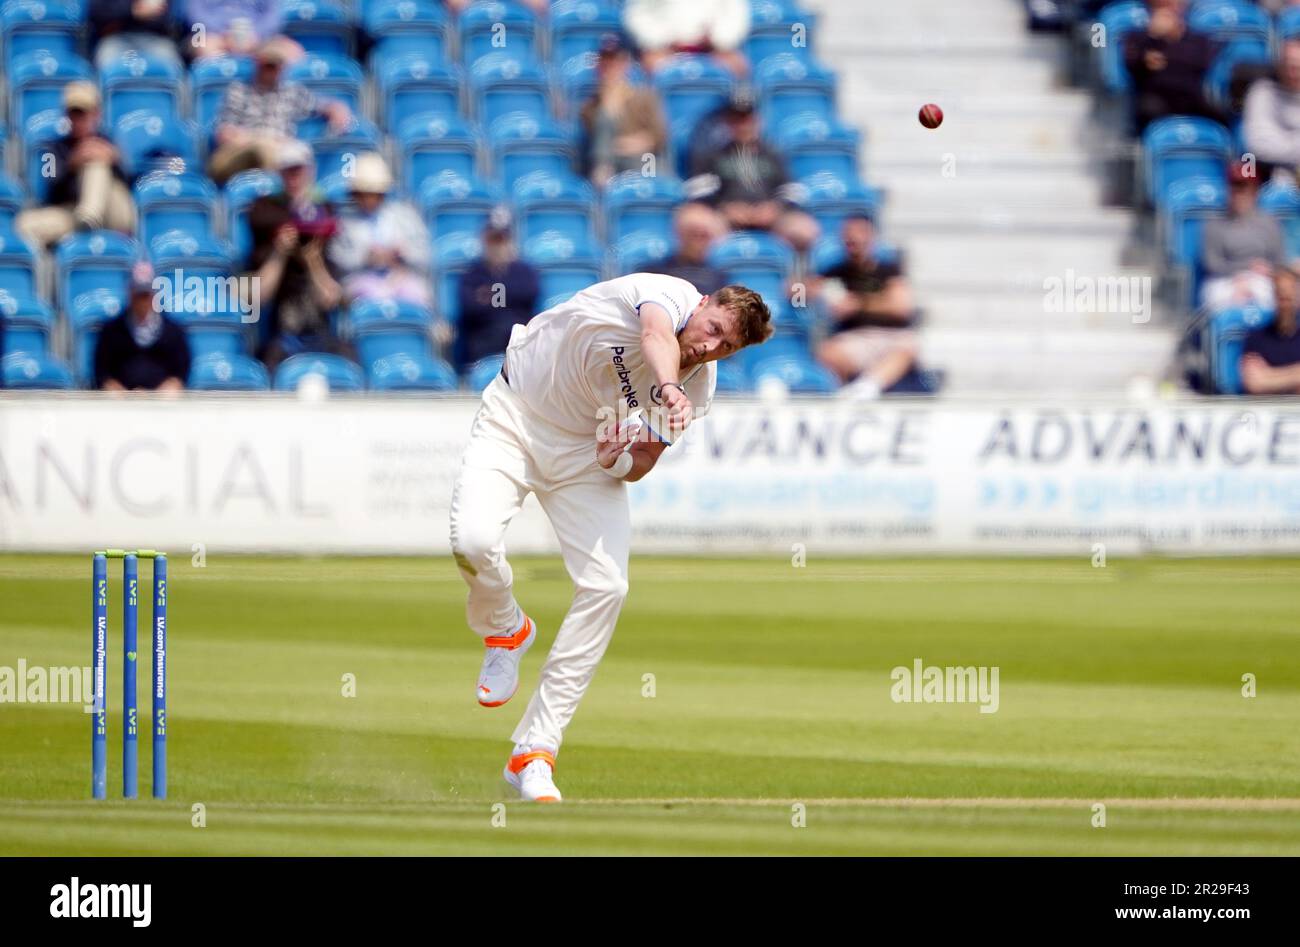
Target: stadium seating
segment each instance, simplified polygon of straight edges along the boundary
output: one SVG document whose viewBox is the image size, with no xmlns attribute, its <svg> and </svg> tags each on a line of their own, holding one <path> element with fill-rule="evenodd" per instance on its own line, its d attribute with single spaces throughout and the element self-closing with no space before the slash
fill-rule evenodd
<svg viewBox="0 0 1300 947">
<path fill-rule="evenodd" d="M 198 130 L 192 122 L 171 116 L 163 116 L 147 110 L 135 110 L 121 115 L 113 126 L 112 139 L 121 152 L 123 169 L 132 178 L 157 169 L 179 169 L 196 167 L 198 158 Z"/>
<path fill-rule="evenodd" d="M 676 206 L 685 198 L 681 182 L 673 178 L 662 176 L 646 177 L 634 171 L 619 174 L 606 184 L 605 195 L 606 241 L 611 244 L 617 244 L 628 234 L 639 231 L 648 231 L 666 238 L 671 234 L 673 214 Z"/>
<path fill-rule="evenodd" d="M 119 117 L 134 111 L 143 111 L 170 118 L 182 115 L 180 92 L 181 69 L 174 60 L 153 58 L 131 53 L 108 63 L 99 75 L 104 95 L 104 120 L 111 128 Z"/>
<path fill-rule="evenodd" d="M 1276 26 L 1276 33 L 1279 41 L 1285 41 L 1300 36 L 1300 8 L 1292 6 L 1280 11 L 1277 17 Z"/>
<path fill-rule="evenodd" d="M 349 57 L 340 53 L 324 53 L 317 51 L 291 65 L 286 72 L 286 80 L 297 82 L 308 88 L 316 95 L 346 103 L 354 114 L 362 114 L 362 93 L 364 78 L 360 65 Z"/>
<path fill-rule="evenodd" d="M 381 150 L 383 136 L 373 124 L 358 117 L 354 117 L 347 130 L 337 133 L 329 131 L 325 123 L 318 120 L 298 124 L 298 136 L 311 145 L 315 156 L 317 177 L 322 178 L 342 172 L 346 161 L 355 160 L 356 154 Z"/>
<path fill-rule="evenodd" d="M 10 0 L 4 4 L 0 20 L 3 32 L 7 72 L 11 71 L 16 60 L 24 54 L 44 49 L 60 59 L 78 55 L 78 44 L 83 18 L 79 4 L 57 0 Z"/>
<path fill-rule="evenodd" d="M 18 298 L 37 296 L 36 285 L 36 261 L 31 251 L 21 238 L 12 232 L 0 233 L 0 290 Z"/>
<path fill-rule="evenodd" d="M 757 356 L 751 361 L 746 363 L 747 373 L 755 388 L 761 391 L 768 381 L 777 381 L 792 394 L 824 395 L 834 393 L 840 386 L 834 374 L 813 359 L 802 342 L 788 354 L 762 351 L 775 343 L 774 339 L 757 349 Z"/>
<path fill-rule="evenodd" d="M 51 341 L 55 327 L 54 311 L 46 303 L 31 297 L 16 297 L 0 291 L 0 325 L 3 325 L 4 339 L 0 351 L 10 354 L 18 352 L 49 354 Z"/>
<path fill-rule="evenodd" d="M 880 211 L 881 199 L 880 193 L 857 182 L 847 182 L 835 175 L 823 172 L 813 175 L 802 182 L 806 186 L 807 194 L 802 207 L 814 216 L 821 225 L 823 232 L 833 233 L 838 231 L 846 217 L 864 214 L 874 217 Z"/>
<path fill-rule="evenodd" d="M 420 53 L 440 62 L 446 62 L 450 28 L 447 17 L 441 4 L 435 0 L 381 0 L 363 5 L 363 23 L 365 31 L 375 44 L 370 54 L 369 64 L 372 70 L 380 63 L 406 53 Z"/>
<path fill-rule="evenodd" d="M 407 192 L 421 194 L 426 184 L 446 173 L 466 179 L 476 178 L 480 164 L 479 157 L 482 147 L 479 135 L 475 128 L 455 115 L 440 115 L 420 114 L 407 119 L 402 125 L 398 134 L 403 156 L 403 178 Z"/>
<path fill-rule="evenodd" d="M 139 215 L 139 229 L 141 241 L 148 247 L 154 238 L 170 230 L 179 230 L 197 234 L 210 234 L 214 232 L 217 192 L 209 178 L 192 172 L 155 171 L 141 177 L 135 184 L 134 193 Z"/>
<path fill-rule="evenodd" d="M 3 387 L 11 390 L 34 389 L 70 389 L 74 387 L 74 380 L 71 371 L 62 361 L 46 353 L 21 351 L 5 355 L 0 362 L 0 375 L 3 379 Z"/>
<path fill-rule="evenodd" d="M 462 76 L 458 68 L 442 64 L 438 61 L 420 53 L 410 53 L 381 61 L 377 82 L 383 104 L 383 112 L 387 126 L 394 130 L 401 129 L 412 117 L 432 115 L 453 120 L 460 112 Z"/>
<path fill-rule="evenodd" d="M 194 100 L 194 119 L 206 135 L 211 133 L 227 88 L 232 81 L 251 81 L 253 68 L 251 58 L 222 56 L 200 59 L 195 62 L 190 73 L 190 84 Z"/>
<path fill-rule="evenodd" d="M 720 394 L 741 394 L 749 392 L 752 387 L 748 373 L 740 360 L 733 358 L 717 361 L 716 392 Z"/>
<path fill-rule="evenodd" d="M 471 264 L 482 255 L 481 238 L 477 232 L 453 231 L 435 238 L 434 251 L 436 278 L 436 294 L 438 309 L 444 319 L 454 327 L 458 322 L 460 315 L 458 290 L 460 277 Z"/>
<path fill-rule="evenodd" d="M 1243 350 L 1245 337 L 1252 331 L 1269 326 L 1273 321 L 1273 313 L 1253 306 L 1231 308 L 1211 314 L 1208 325 L 1209 352 L 1212 382 L 1216 392 L 1220 394 L 1241 394 L 1243 390 L 1240 375 L 1240 360 Z"/>
<path fill-rule="evenodd" d="M 464 9 L 460 14 L 458 28 L 462 61 L 468 66 L 485 56 L 499 51 L 520 60 L 539 60 L 537 17 L 528 8 L 516 3 L 493 0 L 479 0 Z"/>
<path fill-rule="evenodd" d="M 188 387 L 198 391 L 264 391 L 270 388 L 268 373 L 261 363 L 250 357 L 241 355 L 228 355 L 218 351 L 196 357 L 192 362 Z"/>
<path fill-rule="evenodd" d="M 280 5 L 283 16 L 282 32 L 299 43 L 307 53 L 326 56 L 350 56 L 353 50 L 352 29 L 348 14 L 342 5 L 334 0 L 286 0 Z"/>
<path fill-rule="evenodd" d="M 566 64 L 575 56 L 596 50 L 602 36 L 608 33 L 618 33 L 621 29 L 621 15 L 616 5 L 600 0 L 556 0 L 549 10 L 551 37 L 550 55 L 553 63 Z"/>
<path fill-rule="evenodd" d="M 131 267 L 141 256 L 141 248 L 135 240 L 113 231 L 100 230 L 70 234 L 60 242 L 55 251 L 57 275 L 58 299 L 65 305 L 80 295 L 103 289 L 125 298 Z"/>
<path fill-rule="evenodd" d="M 1146 130 L 1143 137 L 1148 199 L 1156 206 L 1163 206 L 1171 187 L 1180 181 L 1195 177 L 1222 177 L 1232 153 L 1231 137 L 1222 125 L 1207 119 L 1177 116 L 1156 120 Z"/>
<path fill-rule="evenodd" d="M 534 62 L 517 58 L 512 53 L 492 52 L 478 58 L 470 68 L 473 108 L 478 119 L 484 127 L 490 127 L 496 119 L 513 112 L 523 112 L 541 121 L 549 118 L 551 113 L 548 82 L 539 65 Z"/>
<path fill-rule="evenodd" d="M 47 158 L 49 142 L 66 134 L 69 128 L 69 123 L 62 109 L 49 109 L 32 116 L 24 123 L 23 140 L 26 148 L 24 174 L 34 202 L 43 203 L 48 192 L 49 180 Z"/>
<path fill-rule="evenodd" d="M 1187 22 L 1190 29 L 1210 36 L 1218 43 L 1225 44 L 1240 40 L 1256 40 L 1265 44 L 1270 43 L 1272 38 L 1272 20 L 1268 12 L 1250 3 L 1242 2 L 1197 3 L 1188 10 Z"/>
<path fill-rule="evenodd" d="M 1147 29 L 1149 14 L 1145 3 L 1140 0 L 1122 0 L 1107 6 L 1100 12 L 1097 21 L 1104 31 L 1107 41 L 1096 48 L 1099 59 L 1099 72 L 1104 89 L 1113 94 L 1122 94 L 1132 90 L 1132 79 L 1124 63 L 1123 50 L 1125 39 L 1130 33 Z"/>
<path fill-rule="evenodd" d="M 792 3 L 785 3 L 780 0 L 751 0 L 751 28 L 745 46 L 746 52 L 752 65 L 757 66 L 769 57 L 782 54 L 791 54 L 810 58 L 812 37 L 815 26 L 815 16 L 808 11 L 799 8 Z"/>
<path fill-rule="evenodd" d="M 518 221 L 519 239 L 525 241 L 546 231 L 560 232 L 576 241 L 594 241 L 596 237 L 594 229 L 596 201 L 594 191 L 588 183 L 569 174 L 556 174 L 546 171 L 536 171 L 517 179 L 513 189 L 513 200 Z"/>
<path fill-rule="evenodd" d="M 570 174 L 574 159 L 573 149 L 566 134 L 556 123 L 522 112 L 504 114 L 490 125 L 488 139 L 492 154 L 494 177 L 507 191 L 522 177 L 539 171 L 561 178 Z"/>
<path fill-rule="evenodd" d="M 624 235 L 609 252 L 609 268 L 613 275 L 624 275 L 643 270 L 646 265 L 665 258 L 674 251 L 674 242 L 671 236 L 656 231 L 640 230 Z"/>
<path fill-rule="evenodd" d="M 13 61 L 9 75 L 10 113 L 16 126 L 23 127 L 30 118 L 43 111 L 50 110 L 62 113 L 63 88 L 68 82 L 93 78 L 93 71 L 89 63 L 75 55 L 57 56 L 46 50 L 38 50 L 20 55 Z"/>
<path fill-rule="evenodd" d="M 249 205 L 259 197 L 280 193 L 282 185 L 278 176 L 260 169 L 238 173 L 228 181 L 223 193 L 227 217 L 226 230 L 233 248 L 234 258 L 241 261 L 246 260 L 252 248 L 252 238 L 247 223 L 247 210 Z"/>
<path fill-rule="evenodd" d="M 1227 206 L 1227 188 L 1220 175 L 1214 178 L 1202 177 L 1182 180 L 1172 185 L 1163 206 L 1162 221 L 1164 229 L 1164 242 L 1169 260 L 1172 264 L 1193 267 L 1198 266 L 1203 224 L 1207 218 L 1222 216 Z"/>
<path fill-rule="evenodd" d="M 558 231 L 547 231 L 531 238 L 523 244 L 522 257 L 538 269 L 540 276 L 540 296 L 544 299 L 563 294 L 571 295 L 600 280 L 602 271 L 600 254 L 590 240 L 576 239 Z"/>
<path fill-rule="evenodd" d="M 23 189 L 17 182 L 6 176 L 0 176 L 0 233 L 12 232 L 14 222 L 24 202 Z"/>
<path fill-rule="evenodd" d="M 836 90 L 835 77 L 830 71 L 806 58 L 792 53 L 782 53 L 765 59 L 756 69 L 756 84 L 761 112 L 768 128 L 779 128 L 788 118 L 801 113 L 810 112 L 834 119 L 836 107 Z"/>
<path fill-rule="evenodd" d="M 1300 256 L 1300 190 L 1293 184 L 1278 182 L 1270 182 L 1260 189 L 1258 204 L 1260 210 L 1276 218 L 1283 229 L 1287 259 L 1295 259 Z"/>
<path fill-rule="evenodd" d="M 72 336 L 73 365 L 79 383 L 88 387 L 93 382 L 93 359 L 94 351 L 102 325 L 120 314 L 124 304 L 123 296 L 117 292 L 102 289 L 76 296 L 67 310 Z"/>
<path fill-rule="evenodd" d="M 417 305 L 392 301 L 362 301 L 353 304 L 348 314 L 349 330 L 361 364 L 369 367 L 379 359 L 397 355 L 428 356 L 432 354 L 430 339 L 433 328 L 433 316 L 429 311 Z"/>
<path fill-rule="evenodd" d="M 273 388 L 278 391 L 295 391 L 304 378 L 310 375 L 319 376 L 325 380 L 330 390 L 342 392 L 359 392 L 365 389 L 365 375 L 360 367 L 346 358 L 326 353 L 305 353 L 292 356 L 281 363 L 275 372 L 273 380 Z"/>
<path fill-rule="evenodd" d="M 228 357 L 243 356 L 247 354 L 246 326 L 236 300 L 228 299 L 221 305 L 212 304 L 211 300 L 200 300 L 200 305 L 192 306 L 186 297 L 176 297 L 174 306 L 167 314 L 185 329 L 192 357 L 196 358 L 214 353 Z"/>
<path fill-rule="evenodd" d="M 451 392 L 458 388 L 458 379 L 452 367 L 444 361 L 426 354 L 415 354 L 401 353 L 378 359 L 371 366 L 367 376 L 371 390 L 384 392 L 401 391 Z"/>
<path fill-rule="evenodd" d="M 420 203 L 432 236 L 435 240 L 452 235 L 466 236 L 477 240 L 491 212 L 503 199 L 501 192 L 489 183 L 450 174 L 443 174 L 425 181 L 420 192 Z"/>
<path fill-rule="evenodd" d="M 468 390 L 476 394 L 480 393 L 500 374 L 504 361 L 504 355 L 492 355 L 479 360 L 468 367 L 465 372 L 465 384 Z"/>
<path fill-rule="evenodd" d="M 858 156 L 860 136 L 857 132 L 842 125 L 833 119 L 814 112 L 793 115 L 772 132 L 771 137 L 775 146 L 784 154 L 791 177 L 800 180 L 822 173 L 830 174 L 844 181 L 855 181 L 859 179 Z"/>
</svg>

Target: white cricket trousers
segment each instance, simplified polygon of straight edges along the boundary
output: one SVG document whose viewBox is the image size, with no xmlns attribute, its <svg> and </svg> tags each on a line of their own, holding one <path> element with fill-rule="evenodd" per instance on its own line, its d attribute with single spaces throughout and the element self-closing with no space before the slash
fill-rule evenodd
<svg viewBox="0 0 1300 947">
<path fill-rule="evenodd" d="M 450 542 L 458 567 L 469 588 L 467 618 L 470 628 L 481 637 L 514 633 L 521 620 L 504 546 L 505 530 L 530 492 L 534 493 L 556 532 L 565 565 L 575 587 L 575 595 L 541 671 L 539 683 L 513 735 L 514 743 L 559 750 L 563 731 L 573 716 L 612 637 L 627 590 L 630 525 L 625 483 L 603 473 L 595 463 L 595 418 L 591 438 L 580 438 L 555 428 L 528 409 L 500 375 L 485 390 L 453 492 L 450 515 Z"/>
</svg>

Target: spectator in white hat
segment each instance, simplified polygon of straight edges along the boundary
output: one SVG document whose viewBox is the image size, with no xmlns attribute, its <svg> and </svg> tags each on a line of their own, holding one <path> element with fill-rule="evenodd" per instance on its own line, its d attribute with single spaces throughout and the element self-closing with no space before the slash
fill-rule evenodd
<svg viewBox="0 0 1300 947">
<path fill-rule="evenodd" d="M 349 184 L 354 206 L 342 215 L 339 232 L 331 244 L 330 259 L 341 276 L 346 295 L 352 299 L 397 300 L 428 306 L 431 301 L 431 248 L 428 230 L 418 212 L 409 203 L 389 197 L 394 183 L 389 167 L 381 154 L 370 152 L 358 156 L 353 166 Z"/>
</svg>

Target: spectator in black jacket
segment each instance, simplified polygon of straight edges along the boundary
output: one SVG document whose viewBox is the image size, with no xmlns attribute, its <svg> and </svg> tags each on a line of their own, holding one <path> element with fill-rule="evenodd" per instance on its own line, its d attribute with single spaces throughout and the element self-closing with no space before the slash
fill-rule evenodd
<svg viewBox="0 0 1300 947">
<path fill-rule="evenodd" d="M 493 210 L 483 234 L 483 256 L 466 270 L 459 282 L 458 296 L 460 311 L 456 353 L 457 369 L 461 370 L 486 356 L 504 354 L 514 325 L 526 323 L 538 309 L 540 290 L 540 275 L 534 267 L 518 259 L 512 232 L 512 220 L 508 210 L 504 207 Z"/>
<path fill-rule="evenodd" d="M 1243 390 L 1254 395 L 1300 395 L 1300 335 L 1297 331 L 1297 308 L 1300 304 L 1297 289 L 1298 280 L 1296 271 L 1282 265 L 1274 270 L 1275 319 L 1271 326 L 1255 330 L 1246 336 L 1239 367 Z"/>
<path fill-rule="evenodd" d="M 109 391 L 138 390 L 183 391 L 189 377 L 191 354 L 184 330 L 164 315 L 156 304 L 152 269 L 147 262 L 140 262 L 133 268 L 130 285 L 131 302 L 122 315 L 106 323 L 101 330 L 94 353 L 94 380 L 96 388 Z"/>
<path fill-rule="evenodd" d="M 716 214 L 709 206 L 696 202 L 687 202 L 680 206 L 675 213 L 674 224 L 677 245 L 675 253 L 645 267 L 646 272 L 666 274 L 687 280 L 703 295 L 710 295 L 728 283 L 726 275 L 708 262 L 709 251 L 725 230 Z"/>
<path fill-rule="evenodd" d="M 735 230 L 771 231 L 802 252 L 817 239 L 819 228 L 813 218 L 793 205 L 794 190 L 783 157 L 762 140 L 761 125 L 751 96 L 741 93 L 734 98 L 726 116 L 732 139 L 728 144 L 696 157 L 688 186 L 691 196 L 708 202 L 717 208 L 728 225 Z"/>
<path fill-rule="evenodd" d="M 1140 134 L 1153 120 L 1172 115 L 1202 116 L 1221 121 L 1226 117 L 1205 97 L 1203 85 L 1218 48 L 1212 38 L 1190 30 L 1186 21 L 1186 0 L 1146 0 L 1151 13 L 1147 32 L 1130 34 L 1125 40 L 1124 53 L 1125 63 L 1134 80 L 1137 129 Z"/>
<path fill-rule="evenodd" d="M 129 234 L 134 232 L 136 220 L 135 208 L 116 146 L 100 133 L 101 99 L 97 85 L 88 81 L 73 81 L 64 87 L 63 100 L 69 125 L 68 134 L 45 145 L 43 157 L 53 175 L 49 183 L 45 206 L 32 208 L 21 213 L 15 221 L 15 229 L 27 239 L 43 247 L 58 242 L 76 229 L 110 229 Z"/>
<path fill-rule="evenodd" d="M 177 66 L 181 65 L 179 52 L 174 36 L 175 19 L 168 0 L 90 0 L 87 16 L 92 28 L 95 67 L 102 71 L 107 65 L 130 51 L 147 58 L 174 62 Z"/>
</svg>

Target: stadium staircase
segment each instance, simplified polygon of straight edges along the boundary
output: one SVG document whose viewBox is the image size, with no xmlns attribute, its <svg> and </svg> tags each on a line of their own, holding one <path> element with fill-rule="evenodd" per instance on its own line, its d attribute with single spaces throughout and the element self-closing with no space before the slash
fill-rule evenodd
<svg viewBox="0 0 1300 947">
<path fill-rule="evenodd" d="M 1085 277 L 1147 276 L 1157 288 L 1157 267 L 1146 265 L 1150 251 L 1135 240 L 1132 212 L 1104 205 L 1106 158 L 1114 151 L 1114 135 L 1090 120 L 1089 93 L 1064 86 L 1065 51 L 1058 38 L 1028 33 L 1020 0 L 910 0 L 864 3 L 859 0 L 821 0 L 817 41 L 820 58 L 840 74 L 840 116 L 864 132 L 864 168 L 867 179 L 887 192 L 882 236 L 903 248 L 924 315 L 922 352 L 927 366 L 946 370 L 949 393 L 1101 394 L 1126 391 L 1135 379 L 1159 380 L 1168 373 L 1178 333 L 1157 302 L 1149 323 L 1136 325 L 1128 314 L 1047 312 L 1043 280 L 1073 273 Z M 939 103 L 946 115 L 940 130 L 921 127 L 916 112 L 927 102 Z M 948 154 L 956 174 L 943 174 Z"/>
</svg>

